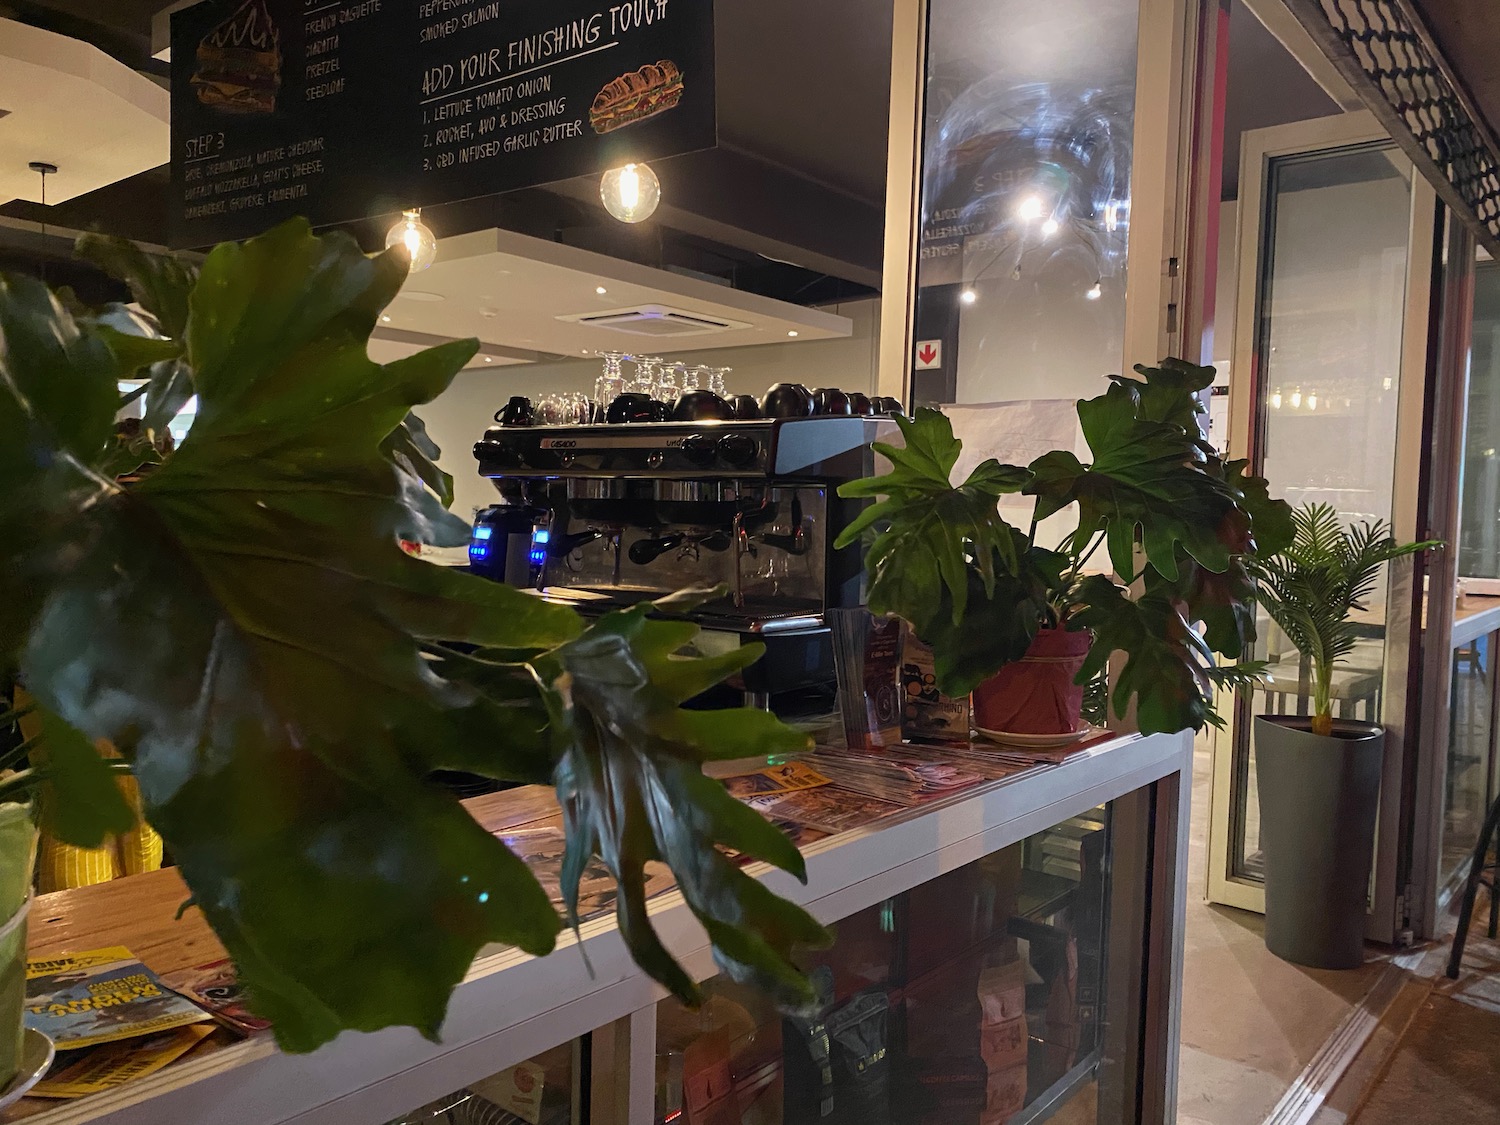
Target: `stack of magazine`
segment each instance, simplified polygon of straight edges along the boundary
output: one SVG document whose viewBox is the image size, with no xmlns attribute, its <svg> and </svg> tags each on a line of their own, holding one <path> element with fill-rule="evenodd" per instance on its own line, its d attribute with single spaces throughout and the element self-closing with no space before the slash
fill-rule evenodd
<svg viewBox="0 0 1500 1125">
<path fill-rule="evenodd" d="M 982 773 L 969 769 L 940 753 L 926 753 L 914 747 L 902 747 L 898 750 L 846 751 L 816 751 L 803 758 L 809 765 L 828 776 L 838 788 L 906 807 L 914 807 L 982 783 L 986 780 Z"/>
<path fill-rule="evenodd" d="M 156 1071 L 188 1052 L 215 1029 L 211 1013 L 172 991 L 124 947 L 111 948 L 28 961 L 25 1025 L 49 1036 L 60 1054 L 51 1071 L 30 1091 L 31 1097 L 72 1098 L 97 1093 Z"/>
</svg>

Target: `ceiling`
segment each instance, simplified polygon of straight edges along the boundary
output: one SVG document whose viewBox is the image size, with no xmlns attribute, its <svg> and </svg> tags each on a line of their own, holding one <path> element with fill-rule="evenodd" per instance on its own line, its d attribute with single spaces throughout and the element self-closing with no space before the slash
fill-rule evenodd
<svg viewBox="0 0 1500 1125">
<path fill-rule="evenodd" d="M 635 354 L 731 347 L 850 336 L 853 324 L 846 318 L 761 297 L 697 278 L 687 277 L 508 231 L 490 229 L 440 240 L 436 264 L 412 278 L 382 319 L 385 333 L 423 333 L 434 339 L 408 338 L 413 345 L 476 336 L 487 348 L 474 367 L 489 362 L 525 362 L 544 357 L 590 355 L 610 349 Z M 729 322 L 734 330 L 664 336 L 640 334 L 643 327 L 660 328 L 666 321 L 654 316 L 629 331 L 602 327 L 568 318 L 604 316 L 644 307 L 672 310 L 706 322 Z"/>
<path fill-rule="evenodd" d="M 169 151 L 169 95 L 165 88 L 88 43 L 60 33 L 0 18 L 0 110 L 5 111 L 0 134 L 0 202 L 41 196 L 41 177 L 28 166 L 33 161 L 50 163 L 58 169 L 46 181 L 47 199 L 58 203 L 141 173 L 161 163 Z"/>
<path fill-rule="evenodd" d="M 1415 5 L 1438 47 L 1467 91 L 1475 108 L 1484 119 L 1492 136 L 1500 134 L 1500 19 L 1493 3 L 1473 0 L 1416 0 Z"/>
</svg>

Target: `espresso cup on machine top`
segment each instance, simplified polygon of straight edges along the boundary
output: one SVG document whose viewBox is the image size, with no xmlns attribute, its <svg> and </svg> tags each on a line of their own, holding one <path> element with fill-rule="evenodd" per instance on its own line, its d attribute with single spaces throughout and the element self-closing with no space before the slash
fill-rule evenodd
<svg viewBox="0 0 1500 1125">
<path fill-rule="evenodd" d="M 819 388 L 814 393 L 815 412 L 821 416 L 847 416 L 853 413 L 850 397 L 838 388 Z"/>
<path fill-rule="evenodd" d="M 523 396 L 514 396 L 495 416 L 495 420 L 504 427 L 527 427 L 535 424 L 535 414 L 533 406 L 529 399 Z"/>
<path fill-rule="evenodd" d="M 761 401 L 761 409 L 765 417 L 775 419 L 787 419 L 804 418 L 813 415 L 815 407 L 813 395 L 805 386 L 797 383 L 778 383 L 771 387 Z"/>
<path fill-rule="evenodd" d="M 723 421 L 735 417 L 735 409 L 732 404 L 713 392 L 700 388 L 687 391 L 678 399 L 672 411 L 671 421 L 682 422 Z"/>
<path fill-rule="evenodd" d="M 731 404 L 733 411 L 733 417 L 738 420 L 756 420 L 762 417 L 760 403 L 753 395 L 741 394 L 733 397 Z"/>
<path fill-rule="evenodd" d="M 611 424 L 645 423 L 665 421 L 665 406 L 647 394 L 634 392 L 619 395 L 610 405 L 607 414 L 607 422 Z"/>
</svg>

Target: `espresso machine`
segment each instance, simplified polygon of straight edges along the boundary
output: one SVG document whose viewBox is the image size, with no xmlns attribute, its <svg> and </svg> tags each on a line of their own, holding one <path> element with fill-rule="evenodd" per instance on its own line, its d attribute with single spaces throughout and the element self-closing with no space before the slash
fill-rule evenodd
<svg viewBox="0 0 1500 1125">
<path fill-rule="evenodd" d="M 472 570 L 501 581 L 530 586 L 548 600 L 594 616 L 690 588 L 723 587 L 726 592 L 689 614 L 704 629 L 698 650 L 707 654 L 749 642 L 764 642 L 768 652 L 735 685 L 752 705 L 785 712 L 832 701 L 837 687 L 826 611 L 863 605 L 863 549 L 835 551 L 832 544 L 867 502 L 839 498 L 839 485 L 887 471 L 871 444 L 900 437 L 890 419 L 832 417 L 625 424 L 496 426 L 474 447 L 481 474 L 495 482 L 503 501 L 479 516 L 471 549 Z M 497 563 L 494 549 L 502 540 L 509 545 Z"/>
</svg>

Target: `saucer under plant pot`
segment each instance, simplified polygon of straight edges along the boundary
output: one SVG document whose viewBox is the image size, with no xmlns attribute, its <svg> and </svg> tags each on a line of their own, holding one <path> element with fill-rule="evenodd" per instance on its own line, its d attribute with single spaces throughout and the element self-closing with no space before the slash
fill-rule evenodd
<svg viewBox="0 0 1500 1125">
<path fill-rule="evenodd" d="M 1389 561 L 1440 545 L 1435 543 L 1398 544 L 1383 521 L 1346 526 L 1331 505 L 1312 505 L 1293 511 L 1294 540 L 1284 550 L 1255 561 L 1259 600 L 1301 655 L 1309 674 L 1295 673 L 1311 687 L 1309 716 L 1262 715 L 1255 720 L 1255 759 L 1260 810 L 1260 844 L 1265 864 L 1267 949 L 1287 961 L 1314 968 L 1347 969 L 1363 965 L 1368 895 L 1382 774 L 1385 731 L 1377 724 L 1334 718 L 1332 711 L 1332 681 L 1337 665 L 1356 651 L 1360 632 L 1350 616 L 1374 593 Z"/>
<path fill-rule="evenodd" d="M 1094 637 L 1087 632 L 1050 628 L 1039 630 L 1022 658 L 1005 666 L 975 688 L 972 695 L 975 726 L 989 736 L 1061 736 L 1074 734 L 1085 728 L 1082 716 L 1084 688 L 1078 681 Z"/>
</svg>

